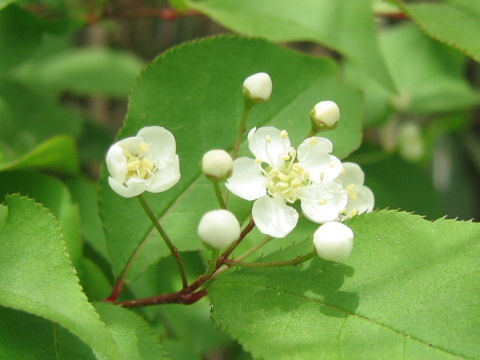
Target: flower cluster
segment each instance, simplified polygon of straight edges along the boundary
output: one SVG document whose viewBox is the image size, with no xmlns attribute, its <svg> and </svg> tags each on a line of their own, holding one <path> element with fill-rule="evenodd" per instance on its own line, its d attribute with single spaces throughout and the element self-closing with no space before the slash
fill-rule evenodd
<svg viewBox="0 0 480 360">
<path fill-rule="evenodd" d="M 220 181 L 226 180 L 225 186 L 232 194 L 249 201 L 254 201 L 251 214 L 255 225 L 262 233 L 274 238 L 286 237 L 297 225 L 299 214 L 294 205 L 298 201 L 303 214 L 310 220 L 321 225 L 313 235 L 313 244 L 319 256 L 330 261 L 342 261 L 349 256 L 353 242 L 353 232 L 341 222 L 358 214 L 372 211 L 374 204 L 373 192 L 364 185 L 364 173 L 356 163 L 342 162 L 332 154 L 334 144 L 326 138 L 315 136 L 308 137 L 295 148 L 292 145 L 287 131 L 268 126 L 252 129 L 247 133 L 248 147 L 253 156 L 233 159 L 231 155 L 222 149 L 214 149 L 204 154 L 201 163 L 202 172 L 212 181 L 222 210 L 210 211 L 203 216 L 198 227 L 198 235 L 209 248 L 217 250 L 229 247 L 240 237 L 240 225 L 234 215 L 228 211 L 219 185 Z M 150 126 L 142 129 L 134 136 L 119 141 L 111 146 L 106 157 L 106 164 L 110 175 L 108 179 L 111 188 L 120 195 L 127 198 L 137 196 L 146 191 L 154 193 L 165 191 L 175 185 L 180 179 L 179 160 L 173 135 L 161 126 Z M 243 84 L 243 90 L 247 112 L 251 106 L 268 100 L 271 96 L 272 84 L 269 74 L 259 73 L 248 77 Z M 316 104 L 310 114 L 312 130 L 311 134 L 335 128 L 339 120 L 340 110 L 334 101 L 323 101 Z M 246 116 L 240 126 L 233 153 L 235 158 L 245 127 Z"/>
<path fill-rule="evenodd" d="M 363 185 L 364 175 L 359 166 L 353 163 L 343 163 L 336 157 L 332 155 L 333 145 L 328 139 L 316 136 L 305 139 L 296 149 L 292 147 L 286 130 L 280 130 L 273 127 L 263 127 L 258 129 L 254 128 L 248 134 L 249 149 L 256 158 L 240 157 L 233 162 L 233 174 L 227 181 L 226 186 L 232 193 L 246 200 L 254 201 L 252 213 L 255 224 L 262 233 L 279 238 L 284 237 L 292 231 L 297 224 L 299 213 L 290 205 L 299 200 L 304 214 L 311 221 L 322 224 L 327 222 L 345 219 L 361 213 L 371 211 L 374 204 L 374 197 L 370 189 Z"/>
</svg>

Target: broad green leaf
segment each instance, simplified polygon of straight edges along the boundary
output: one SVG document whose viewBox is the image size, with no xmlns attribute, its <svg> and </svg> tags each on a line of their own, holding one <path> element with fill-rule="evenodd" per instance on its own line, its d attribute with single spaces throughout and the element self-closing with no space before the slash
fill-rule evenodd
<svg viewBox="0 0 480 360">
<path fill-rule="evenodd" d="M 161 220 L 176 245 L 183 251 L 203 249 L 203 245 L 195 235 L 199 219 L 205 211 L 218 207 L 211 183 L 200 175 L 199 163 L 204 152 L 213 148 L 232 148 L 243 105 L 242 82 L 248 75 L 260 71 L 266 71 L 271 75 L 274 86 L 272 97 L 269 101 L 252 109 L 247 127 L 271 125 L 288 130 L 292 143 L 297 147 L 309 131 L 309 112 L 315 103 L 323 99 L 331 99 L 338 103 L 342 112 L 342 119 L 336 129 L 321 134 L 334 142 L 334 153 L 342 158 L 359 146 L 361 139 L 361 98 L 358 92 L 352 90 L 339 81 L 335 63 L 326 59 L 317 59 L 284 49 L 265 41 L 228 36 L 221 36 L 179 46 L 161 56 L 143 72 L 130 98 L 129 111 L 125 125 L 117 138 L 135 135 L 140 128 L 149 125 L 161 125 L 171 131 L 176 138 L 181 165 L 182 179 L 176 186 L 167 192 L 159 194 L 146 194 L 147 200 Z M 105 225 L 109 251 L 115 274 L 119 274 L 138 245 L 154 233 L 152 226 L 136 199 L 125 199 L 113 192 L 107 184 L 107 174 L 104 170 L 100 187 L 100 205 L 101 217 Z M 150 256 L 158 257 L 162 250 L 150 248 Z M 249 203 L 237 200 L 245 210 Z M 136 264 L 144 269 L 151 264 Z M 245 146 L 241 153 L 248 155 Z"/>
<path fill-rule="evenodd" d="M 73 139 L 68 136 L 56 136 L 45 141 L 23 155 L 12 160 L 7 155 L 9 151 L 2 153 L 0 149 L 0 171 L 8 170 L 29 169 L 43 169 L 55 171 L 68 174 L 74 174 L 78 173 L 78 160 L 77 149 Z M 5 148 L 5 144 L 0 144 L 3 145 L 3 151 Z"/>
<path fill-rule="evenodd" d="M 266 0 L 262 1 L 250 0 L 237 1 L 233 0 L 204 0 L 202 1 L 189 1 L 190 7 L 206 14 L 224 26 L 237 32 L 251 36 L 259 36 L 270 40 L 279 42 L 305 40 L 317 42 L 338 51 L 368 71 L 370 75 L 390 91 L 394 91 L 395 86 L 383 61 L 378 47 L 370 0 L 302 0 L 298 1 L 282 0 Z"/>
<path fill-rule="evenodd" d="M 46 86 L 58 90 L 67 90 L 75 93 L 87 95 L 103 95 L 119 97 L 126 97 L 134 83 L 135 79 L 143 66 L 143 62 L 138 58 L 128 53 L 99 48 L 83 48 L 79 49 L 70 49 L 62 53 L 49 57 L 42 63 L 35 67 L 40 82 Z"/>
<path fill-rule="evenodd" d="M 80 281 L 85 293 L 90 301 L 100 301 L 104 299 L 109 295 L 112 288 L 112 284 L 106 276 L 100 267 L 93 261 L 86 257 L 83 257 L 80 264 L 77 267 Z"/>
<path fill-rule="evenodd" d="M 2 248 L 0 255 L 0 305 L 40 316 L 55 322 L 64 327 L 76 335 L 98 353 L 108 359 L 122 359 L 116 346 L 107 329 L 82 291 L 78 279 L 65 251 L 64 244 L 58 223 L 55 219 L 46 209 L 27 198 L 13 195 L 6 198 L 6 205 L 8 209 L 8 214 L 0 230 L 0 241 Z"/>
<path fill-rule="evenodd" d="M 90 347 L 62 327 L 45 319 L 23 312 L 7 308 L 0 307 L 0 350 L 3 360 L 43 360 L 47 359 L 66 360 L 94 360 L 96 359 Z"/>
<path fill-rule="evenodd" d="M 480 243 L 480 224 L 441 219 L 431 223 L 415 215 L 390 211 L 381 211 L 356 217 L 348 222 L 355 234 L 355 242 L 352 254 L 343 264 L 328 263 L 316 258 L 298 267 L 243 270 L 216 280 L 208 289 L 213 305 L 213 317 L 217 324 L 243 345 L 256 358 L 282 360 L 305 359 L 475 359 L 480 357 L 478 310 L 480 299 L 478 292 Z M 289 258 L 301 248 L 305 252 L 312 250 L 311 241 L 279 253 L 277 258 Z"/>
<path fill-rule="evenodd" d="M 0 173 L 0 198 L 2 202 L 7 194 L 19 193 L 20 195 L 27 196 L 42 204 L 51 211 L 58 221 L 62 231 L 67 251 L 74 265 L 77 265 L 82 253 L 82 243 L 80 235 L 80 218 L 78 208 L 72 201 L 72 198 L 67 188 L 58 180 L 52 177 L 32 172 L 18 171 L 20 172 L 6 172 Z"/>
<path fill-rule="evenodd" d="M 14 1 L 4 0 L 0 0 L 0 55 L 0 75 L 2 75 L 32 55 L 40 43 L 43 29 L 42 22 L 28 12 L 21 9 L 13 5 L 7 6 Z"/>
<path fill-rule="evenodd" d="M 478 20 L 480 16 L 480 4 L 478 1 L 466 0 L 445 0 L 438 2 L 429 2 L 425 1 L 412 3 L 407 3 L 397 0 L 396 1 L 410 18 L 411 17 L 424 32 L 434 39 L 454 47 L 466 54 L 470 56 L 478 62 L 480 62 L 480 44 L 477 39 L 480 37 L 480 23 Z"/>
<path fill-rule="evenodd" d="M 167 359 L 165 352 L 157 337 L 149 326 L 141 317 L 130 311 L 114 305 L 103 303 L 97 303 L 95 307 L 107 326 L 125 359 L 136 360 Z"/>
</svg>

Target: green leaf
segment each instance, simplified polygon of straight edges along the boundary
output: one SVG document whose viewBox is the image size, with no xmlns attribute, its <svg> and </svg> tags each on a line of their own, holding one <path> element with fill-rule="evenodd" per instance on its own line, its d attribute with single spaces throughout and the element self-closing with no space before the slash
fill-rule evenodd
<svg viewBox="0 0 480 360">
<path fill-rule="evenodd" d="M 348 82 L 364 90 L 366 103 L 364 126 L 374 126 L 384 123 L 394 111 L 412 113 L 421 115 L 442 112 L 455 111 L 467 109 L 480 102 L 480 92 L 473 90 L 465 76 L 467 59 L 458 51 L 431 39 L 410 23 L 404 23 L 389 28 L 381 33 L 380 40 L 380 46 L 388 67 L 399 90 L 399 96 L 392 96 L 371 79 L 366 72 L 351 62 L 347 62 L 345 68 L 345 76 Z"/>
<path fill-rule="evenodd" d="M 0 10 L 17 1 L 18 0 L 0 0 Z"/>
<path fill-rule="evenodd" d="M 58 221 L 62 231 L 68 253 L 75 266 L 76 266 L 82 254 L 82 243 L 80 235 L 80 221 L 79 212 L 77 206 L 72 202 L 72 198 L 67 188 L 58 180 L 52 177 L 32 172 L 27 172 L 8 172 L 0 173 L 0 198 L 3 202 L 4 197 L 8 194 L 18 193 L 31 198 L 45 206 L 54 214 Z"/>
<path fill-rule="evenodd" d="M 135 135 L 140 128 L 149 125 L 161 125 L 173 132 L 177 142 L 177 150 L 180 156 L 182 179 L 173 189 L 161 194 L 146 194 L 147 200 L 161 220 L 176 246 L 182 251 L 203 249 L 203 245 L 195 235 L 199 219 L 205 211 L 218 207 L 212 186 L 200 173 L 199 163 L 204 152 L 213 148 L 232 148 L 243 105 L 242 82 L 248 75 L 260 71 L 267 71 L 272 77 L 274 89 L 271 100 L 252 109 L 247 127 L 269 125 L 287 129 L 295 147 L 304 139 L 310 128 L 309 112 L 317 101 L 330 98 L 338 103 L 342 112 L 342 119 L 336 129 L 321 134 L 334 142 L 334 153 L 342 158 L 359 146 L 361 139 L 361 96 L 339 81 L 335 63 L 326 59 L 317 59 L 282 48 L 265 41 L 223 36 L 190 43 L 176 48 L 161 56 L 143 72 L 130 98 L 128 118 L 118 138 Z M 107 174 L 104 169 L 100 186 L 100 205 L 101 217 L 105 225 L 108 244 L 115 274 L 119 274 L 138 245 L 155 233 L 150 222 L 136 199 L 125 199 L 113 192 L 107 184 Z M 150 248 L 150 255 L 158 259 L 163 250 L 160 244 L 158 250 Z M 140 264 L 135 265 L 146 269 L 151 263 Z M 243 147 L 242 153 L 247 155 L 248 151 Z M 243 207 L 249 203 L 241 201 Z"/>
<path fill-rule="evenodd" d="M 73 141 L 64 136 L 77 136 L 81 129 L 82 120 L 79 115 L 60 105 L 57 98 L 44 90 L 35 90 L 19 83 L 11 81 L 0 81 L 0 116 L 2 120 L 0 124 L 0 167 L 14 166 L 16 168 L 27 166 L 51 166 L 53 170 L 57 170 L 72 173 L 77 171 L 78 163 Z M 53 138 L 60 135 L 64 137 Z M 16 164 L 19 160 L 22 164 Z"/>
<path fill-rule="evenodd" d="M 465 109 L 480 102 L 480 93 L 472 89 L 465 77 L 466 65 L 466 58 L 457 51 L 430 39 L 411 24 L 404 24 L 394 27 L 384 33 L 380 40 L 380 44 L 389 68 L 399 89 L 403 110 L 421 114 L 443 111 L 449 111 Z"/>
<path fill-rule="evenodd" d="M 78 174 L 78 158 L 77 149 L 74 140 L 68 136 L 56 136 L 42 143 L 18 158 L 12 160 L 5 157 L 5 153 L 0 153 L 0 171 L 8 170 L 29 169 L 43 169 L 55 171 L 68 174 Z"/>
<path fill-rule="evenodd" d="M 143 66 L 143 62 L 138 58 L 128 53 L 99 48 L 84 48 L 80 49 L 70 49 L 62 53 L 53 55 L 34 69 L 39 75 L 39 81 L 48 87 L 58 90 L 68 90 L 83 95 L 102 95 L 118 97 L 126 97 L 129 93 L 139 72 Z"/>
<path fill-rule="evenodd" d="M 121 359 L 116 346 L 107 329 L 87 299 L 79 285 L 75 272 L 65 252 L 63 239 L 57 221 L 46 209 L 29 199 L 13 195 L 6 198 L 8 214 L 0 231 L 0 241 L 2 248 L 0 255 L 0 305 L 27 312 L 46 318 L 63 326 L 89 345 L 98 353 L 108 359 Z"/>
<path fill-rule="evenodd" d="M 251 36 L 260 36 L 272 41 L 282 42 L 304 40 L 317 42 L 338 51 L 358 64 L 387 89 L 391 91 L 395 91 L 395 86 L 383 61 L 378 47 L 370 0 L 345 0 L 340 2 L 335 0 L 303 0 L 297 1 L 281 0 L 266 0 L 262 1 L 248 0 L 239 1 L 233 0 L 208 0 L 204 1 L 189 1 L 190 7 L 206 14 L 224 26 L 237 32 Z"/>
<path fill-rule="evenodd" d="M 3 360 L 43 360 L 47 359 L 66 360 L 96 360 L 91 348 L 71 333 L 62 327 L 45 319 L 26 313 L 8 308 L 0 307 L 0 349 Z"/>
<path fill-rule="evenodd" d="M 32 55 L 39 45 L 40 45 L 43 27 L 39 19 L 27 12 L 13 5 L 9 6 L 7 5 L 14 1 L 4 0 L 0 0 L 0 55 L 0 75 L 2 75 Z"/>
<path fill-rule="evenodd" d="M 136 360 L 167 359 L 165 352 L 157 337 L 149 326 L 142 318 L 130 311 L 117 306 L 104 303 L 98 303 L 94 306 L 107 325 L 107 327 L 111 333 L 125 359 Z"/>
<path fill-rule="evenodd" d="M 431 223 L 418 216 L 390 211 L 380 211 L 356 217 L 348 222 L 355 234 L 355 245 L 351 256 L 344 264 L 328 263 L 317 258 L 298 267 L 241 270 L 233 274 L 216 280 L 208 289 L 213 305 L 213 317 L 217 324 L 243 345 L 255 358 L 272 359 L 420 359 L 475 359 L 480 357 L 479 331 L 477 317 L 479 301 L 478 287 L 480 268 L 478 257 L 480 253 L 480 224 L 441 219 Z M 313 245 L 308 241 L 301 246 L 305 252 L 310 251 Z M 279 254 L 278 258 L 287 257 L 296 248 Z"/>
<path fill-rule="evenodd" d="M 480 23 L 478 19 L 480 16 L 480 4 L 478 1 L 464 0 L 445 0 L 441 2 L 428 2 L 404 3 L 398 0 L 395 0 L 408 16 L 412 18 L 425 33 L 434 39 L 454 47 L 476 60 L 480 63 L 480 45 L 477 40 L 480 36 Z"/>
</svg>

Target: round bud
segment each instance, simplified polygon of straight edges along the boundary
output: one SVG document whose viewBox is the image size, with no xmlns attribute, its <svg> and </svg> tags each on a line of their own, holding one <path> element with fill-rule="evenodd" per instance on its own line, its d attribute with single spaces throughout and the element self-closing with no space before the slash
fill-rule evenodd
<svg viewBox="0 0 480 360">
<path fill-rule="evenodd" d="M 201 239 L 208 247 L 219 250 L 226 248 L 239 238 L 240 234 L 240 224 L 234 215 L 228 210 L 219 209 L 205 213 L 201 219 L 198 228 L 198 234 Z"/>
<path fill-rule="evenodd" d="M 246 78 L 243 83 L 243 92 L 245 97 L 254 103 L 260 103 L 266 101 L 270 98 L 272 90 L 272 82 L 270 77 L 266 72 L 261 72 L 252 75 Z"/>
<path fill-rule="evenodd" d="M 330 261 L 340 262 L 348 258 L 351 252 L 353 245 L 353 239 L 354 235 L 351 229 L 347 226 L 338 222 L 327 222 L 319 227 L 315 232 L 313 236 L 313 243 L 319 257 L 325 260 Z"/>
<path fill-rule="evenodd" d="M 340 112 L 339 108 L 335 102 L 331 101 L 321 101 L 314 106 L 310 113 L 310 117 L 312 122 L 312 126 L 318 131 L 331 129 L 335 128 L 339 120 L 340 116 Z"/>
<path fill-rule="evenodd" d="M 219 149 L 215 149 L 209 151 L 204 154 L 201 162 L 202 172 L 208 177 L 213 180 L 223 180 L 227 178 L 231 175 L 233 167 L 233 160 L 229 153 L 223 150 Z"/>
<path fill-rule="evenodd" d="M 407 160 L 414 162 L 419 161 L 423 157 L 425 150 L 420 127 L 417 123 L 413 122 L 406 122 L 400 126 L 398 137 L 398 143 L 400 155 L 401 155 Z"/>
</svg>

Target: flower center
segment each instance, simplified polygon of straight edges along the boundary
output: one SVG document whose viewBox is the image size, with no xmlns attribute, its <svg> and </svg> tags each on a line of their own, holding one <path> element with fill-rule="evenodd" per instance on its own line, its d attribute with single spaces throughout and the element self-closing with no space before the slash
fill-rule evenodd
<svg viewBox="0 0 480 360">
<path fill-rule="evenodd" d="M 274 166 L 269 166 L 263 170 L 265 176 L 268 178 L 267 189 L 268 194 L 273 197 L 278 198 L 286 202 L 293 203 L 298 199 L 302 187 L 307 186 L 310 182 L 308 174 L 299 163 L 295 162 L 296 152 L 294 148 L 290 148 L 289 155 L 286 155 L 282 158 L 283 162 L 278 167 Z"/>
<path fill-rule="evenodd" d="M 127 160 L 126 166 L 127 168 L 126 180 L 135 177 L 143 179 L 149 179 L 156 172 L 157 168 L 148 157 L 145 156 L 145 153 L 148 149 L 148 143 L 142 142 L 138 144 L 136 151 L 132 152 L 126 149 L 122 150 Z"/>
</svg>

